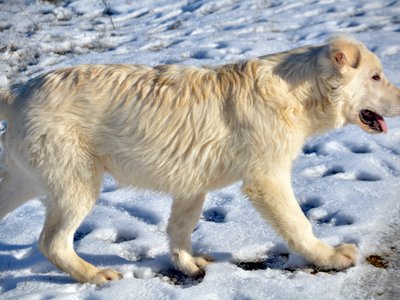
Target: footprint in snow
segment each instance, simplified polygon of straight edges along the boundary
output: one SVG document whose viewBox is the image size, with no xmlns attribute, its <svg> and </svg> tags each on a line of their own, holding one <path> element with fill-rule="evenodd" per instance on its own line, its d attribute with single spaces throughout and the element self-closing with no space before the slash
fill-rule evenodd
<svg viewBox="0 0 400 300">
<path fill-rule="evenodd" d="M 382 177 L 376 174 L 370 172 L 364 171 L 350 172 L 346 172 L 345 168 L 339 165 L 335 165 L 328 168 L 324 166 L 319 166 L 307 169 L 303 171 L 303 175 L 314 176 L 320 177 L 318 175 L 323 178 L 329 178 L 331 177 L 335 179 L 346 180 L 351 180 L 365 182 L 371 182 L 378 181 L 382 180 Z"/>
<path fill-rule="evenodd" d="M 87 226 L 84 224 L 82 224 L 77 230 L 74 235 L 73 241 L 76 242 L 77 242 L 83 239 L 93 231 L 93 229 L 88 226 Z"/>
<path fill-rule="evenodd" d="M 323 204 L 321 199 L 315 197 L 311 197 L 299 204 L 303 212 L 309 219 L 313 221 L 317 224 L 320 225 L 341 226 L 350 225 L 354 223 L 354 219 L 350 216 L 338 211 L 331 213 L 326 212 L 323 208 L 321 208 Z"/>
<path fill-rule="evenodd" d="M 372 151 L 371 147 L 367 144 L 360 144 L 354 143 L 350 143 L 346 145 L 351 152 L 355 154 L 363 154 L 372 153 Z"/>
<path fill-rule="evenodd" d="M 323 225 L 336 226 L 340 226 L 351 225 L 354 223 L 354 219 L 352 217 L 345 214 L 341 212 L 337 211 L 338 212 L 329 213 L 325 216 L 316 220 L 318 224 Z"/>
<path fill-rule="evenodd" d="M 137 234 L 134 232 L 127 230 L 119 230 L 113 239 L 112 242 L 116 244 L 119 244 L 125 242 L 131 241 L 136 239 L 137 238 Z"/>
<path fill-rule="evenodd" d="M 339 166 L 335 166 L 328 168 L 322 175 L 322 177 L 327 177 L 345 173 L 345 171 L 343 167 Z"/>
<path fill-rule="evenodd" d="M 289 255 L 289 253 L 269 253 L 267 257 L 263 259 L 252 261 L 238 261 L 234 262 L 235 265 L 244 270 L 249 271 L 264 270 L 268 269 L 281 270 L 285 270 L 285 266 L 288 261 Z"/>
<path fill-rule="evenodd" d="M 179 271 L 174 268 L 167 268 L 169 269 L 162 270 L 158 272 L 156 276 L 162 280 L 160 281 L 166 282 L 174 286 L 177 286 L 185 288 L 191 287 L 197 285 L 203 281 L 204 277 L 205 276 L 200 276 L 196 278 L 190 277 Z"/>
<path fill-rule="evenodd" d="M 213 207 L 215 208 L 211 208 L 203 212 L 203 218 L 205 221 L 217 223 L 224 223 L 225 221 L 226 211 L 221 207 Z"/>
<path fill-rule="evenodd" d="M 300 204 L 301 210 L 302 208 L 303 213 L 307 215 L 307 213 L 311 210 L 322 206 L 322 202 L 319 198 L 315 197 L 310 197 L 312 198 L 309 198 L 305 201 L 301 203 Z"/>
<path fill-rule="evenodd" d="M 115 207 L 119 210 L 123 212 L 126 212 L 131 216 L 135 218 L 139 219 L 143 222 L 149 225 L 157 225 L 161 222 L 161 218 L 154 212 L 141 207 L 136 206 L 132 206 L 125 204 L 119 204 Z"/>
</svg>

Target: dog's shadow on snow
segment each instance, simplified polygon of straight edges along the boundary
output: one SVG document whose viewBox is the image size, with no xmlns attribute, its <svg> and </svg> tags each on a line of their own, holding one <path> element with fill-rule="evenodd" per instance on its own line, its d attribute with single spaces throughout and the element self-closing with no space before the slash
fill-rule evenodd
<svg viewBox="0 0 400 300">
<path fill-rule="evenodd" d="M 20 245 L 15 245 L 0 243 L 0 251 L 25 251 L 18 257 L 8 254 L 0 254 L 0 289 L 2 293 L 12 290 L 22 285 L 23 286 L 33 283 L 42 282 L 60 284 L 73 284 L 77 282 L 67 274 L 59 270 L 47 260 L 45 256 L 41 254 L 36 244 Z M 79 256 L 93 264 L 103 269 L 103 265 L 110 266 L 129 264 L 134 264 L 135 262 L 129 261 L 117 255 L 97 255 L 78 253 Z M 25 271 L 23 275 L 16 274 L 12 271 L 18 271 L 21 270 L 29 270 L 31 274 L 27 275 Z M 10 274 L 6 273 L 11 270 Z"/>
<path fill-rule="evenodd" d="M 0 251 L 9 250 L 7 251 L 20 250 L 25 250 L 26 252 L 18 257 L 7 254 L 0 254 L 0 272 L 5 272 L 8 270 L 15 270 L 30 269 L 34 273 L 41 273 L 45 269 L 56 269 L 39 250 L 37 244 L 21 245 L 13 245 L 0 243 Z M 133 263 L 117 255 L 109 255 L 87 254 L 78 252 L 78 255 L 82 258 L 97 266 L 100 266 L 104 264 L 109 265 L 119 265 Z"/>
<path fill-rule="evenodd" d="M 77 283 L 69 275 L 60 271 L 46 259 L 46 257 L 40 253 L 37 244 L 15 245 L 0 243 L 0 250 L 5 251 L 25 251 L 18 257 L 8 254 L 0 254 L 0 286 L 3 293 L 14 289 L 21 285 L 28 285 L 31 283 L 43 282 L 59 284 L 72 284 Z M 114 268 L 118 271 L 118 265 L 134 265 L 139 272 L 133 274 L 135 278 L 141 278 L 145 279 L 146 275 L 141 276 L 140 269 L 150 269 L 154 275 L 164 282 L 183 288 L 194 286 L 202 282 L 204 276 L 199 276 L 195 278 L 190 277 L 177 270 L 172 263 L 169 254 L 163 254 L 153 257 L 142 257 L 132 261 L 116 255 L 105 255 L 81 253 L 77 252 L 80 257 L 100 268 Z M 214 258 L 216 262 L 231 261 L 233 256 L 229 253 L 219 253 L 213 252 L 209 254 Z M 7 275 L 7 271 L 14 271 L 18 270 L 29 270 L 31 274 L 29 275 L 24 274 L 20 276 L 11 272 Z"/>
<path fill-rule="evenodd" d="M 1 273 L 5 272 L 5 271 L 13 269 L 13 270 L 17 269 L 18 270 L 33 266 L 38 261 L 37 257 L 34 253 L 36 252 L 40 255 L 37 250 L 33 250 L 38 247 L 34 244 L 27 244 L 23 245 L 18 244 L 12 245 L 14 244 L 8 244 L 0 242 L 0 251 L 22 251 L 26 252 L 18 258 L 12 255 L 6 254 L 0 254 L 0 280 L 2 279 Z"/>
<path fill-rule="evenodd" d="M 1 242 L 0 243 L 0 251 L 9 251 L 25 249 L 29 248 L 33 246 L 35 245 L 33 244 L 20 244 L 22 245 L 16 244 L 9 244 Z"/>
<path fill-rule="evenodd" d="M 77 283 L 70 276 L 66 275 L 48 275 L 42 274 L 44 275 L 33 275 L 14 277 L 8 277 L 4 276 L 0 277 L 0 285 L 2 288 L 2 293 L 15 289 L 19 286 L 23 286 L 22 289 L 29 285 L 30 282 L 41 283 L 39 282 L 47 283 L 51 282 L 57 284 L 70 284 Z"/>
</svg>

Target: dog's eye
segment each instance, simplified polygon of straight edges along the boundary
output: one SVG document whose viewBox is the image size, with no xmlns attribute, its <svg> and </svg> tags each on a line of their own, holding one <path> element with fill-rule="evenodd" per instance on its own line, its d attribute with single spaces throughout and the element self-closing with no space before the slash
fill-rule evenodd
<svg viewBox="0 0 400 300">
<path fill-rule="evenodd" d="M 381 79 L 379 75 L 377 74 L 373 76 L 372 75 L 372 79 L 375 81 L 379 81 Z"/>
</svg>

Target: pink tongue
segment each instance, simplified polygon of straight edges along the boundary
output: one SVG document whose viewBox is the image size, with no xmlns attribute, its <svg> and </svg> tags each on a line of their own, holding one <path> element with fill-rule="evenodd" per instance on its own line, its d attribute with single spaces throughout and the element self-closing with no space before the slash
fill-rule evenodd
<svg viewBox="0 0 400 300">
<path fill-rule="evenodd" d="M 380 126 L 384 133 L 387 133 L 387 126 L 384 119 L 383 118 L 379 116 L 378 118 L 377 116 L 377 120 Z"/>
</svg>

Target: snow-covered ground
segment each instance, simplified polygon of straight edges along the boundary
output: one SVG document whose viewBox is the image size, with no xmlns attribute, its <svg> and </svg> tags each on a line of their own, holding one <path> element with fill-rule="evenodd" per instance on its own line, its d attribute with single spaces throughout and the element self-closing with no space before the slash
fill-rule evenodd
<svg viewBox="0 0 400 300">
<path fill-rule="evenodd" d="M 167 195 L 118 187 L 111 177 L 106 176 L 98 204 L 79 229 L 75 237 L 75 247 L 79 254 L 96 265 L 115 268 L 124 274 L 124 279 L 101 287 L 76 283 L 49 263 L 38 251 L 37 242 L 45 212 L 38 199 L 29 202 L 0 222 L 0 299 L 7 299 L 239 299 L 394 299 L 400 297 L 400 241 L 400 118 L 388 120 L 389 131 L 387 135 L 367 135 L 354 125 L 310 140 L 296 162 L 293 172 L 293 183 L 297 198 L 319 237 L 333 245 L 343 242 L 354 242 L 360 247 L 358 265 L 343 272 L 319 272 L 306 264 L 298 255 L 289 252 L 284 242 L 261 218 L 240 191 L 240 183 L 209 194 L 202 218 L 193 234 L 195 251 L 210 253 L 215 259 L 202 280 L 192 280 L 174 270 L 169 259 L 165 229 L 169 214 L 171 198 Z M 0 0 L 0 86 L 18 82 L 55 68 L 85 63 L 126 63 L 155 64 L 176 63 L 200 65 L 216 65 L 275 52 L 307 44 L 323 43 L 332 34 L 345 33 L 361 40 L 381 58 L 388 77 L 400 86 L 400 1 L 289 0 L 177 0 L 70 0 L 64 1 Z"/>
</svg>

